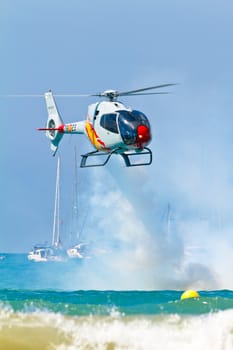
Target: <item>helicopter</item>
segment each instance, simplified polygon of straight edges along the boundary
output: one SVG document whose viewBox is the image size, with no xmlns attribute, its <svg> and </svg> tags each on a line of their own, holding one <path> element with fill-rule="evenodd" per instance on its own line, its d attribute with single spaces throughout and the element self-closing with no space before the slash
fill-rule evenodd
<svg viewBox="0 0 233 350">
<path fill-rule="evenodd" d="M 50 141 L 50 146 L 54 157 L 57 151 L 64 134 L 85 134 L 93 146 L 95 150 L 81 155 L 81 161 L 80 166 L 81 168 L 101 166 L 105 166 L 113 154 L 120 155 L 124 160 L 126 167 L 149 165 L 152 163 L 152 153 L 151 149 L 147 147 L 151 141 L 152 137 L 151 129 L 149 121 L 146 115 L 142 112 L 125 106 L 122 102 L 118 101 L 118 97 L 125 96 L 131 96 L 161 94 L 166 94 L 169 92 L 147 92 L 150 90 L 171 86 L 177 84 L 164 84 L 133 90 L 120 92 L 115 90 L 106 90 L 100 93 L 85 95 L 53 95 L 52 91 L 50 90 L 44 94 L 48 115 L 47 123 L 45 128 L 38 128 L 39 131 L 45 131 L 46 136 Z M 89 105 L 86 120 L 70 123 L 64 123 L 60 115 L 54 97 L 62 97 L 66 96 L 70 97 L 91 96 L 99 97 L 104 99 Z M 132 161 L 132 157 L 142 159 L 136 162 Z M 98 162 L 96 157 L 102 157 L 103 161 Z"/>
</svg>

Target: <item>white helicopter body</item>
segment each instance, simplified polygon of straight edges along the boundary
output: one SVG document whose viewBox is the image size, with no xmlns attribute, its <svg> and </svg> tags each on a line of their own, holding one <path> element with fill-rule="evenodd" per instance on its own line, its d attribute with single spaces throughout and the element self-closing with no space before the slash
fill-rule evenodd
<svg viewBox="0 0 233 350">
<path fill-rule="evenodd" d="M 129 96 L 155 94 L 162 94 L 160 93 L 139 93 L 142 91 L 153 89 L 155 88 L 169 86 L 175 84 L 165 84 L 157 86 L 120 93 L 114 90 L 107 90 L 102 93 L 94 95 L 86 95 L 91 96 L 107 97 L 107 101 L 102 101 L 89 105 L 86 120 L 65 124 L 64 123 L 58 111 L 52 92 L 51 91 L 44 93 L 48 114 L 46 128 L 40 128 L 37 130 L 44 130 L 51 143 L 51 147 L 54 156 L 61 140 L 64 134 L 85 134 L 95 149 L 96 150 L 82 155 L 81 167 L 102 166 L 106 164 L 110 158 L 112 154 L 118 154 L 122 156 L 125 162 L 126 166 L 150 165 L 152 161 L 152 152 L 147 146 L 150 142 L 152 138 L 150 124 L 148 118 L 141 112 L 127 107 L 121 102 L 117 100 L 117 96 Z M 104 162 L 88 164 L 86 159 L 98 156 L 105 156 Z M 132 156 L 138 156 L 142 155 L 147 159 L 140 162 L 132 163 Z M 81 96 L 79 95 L 71 95 L 74 96 Z"/>
</svg>

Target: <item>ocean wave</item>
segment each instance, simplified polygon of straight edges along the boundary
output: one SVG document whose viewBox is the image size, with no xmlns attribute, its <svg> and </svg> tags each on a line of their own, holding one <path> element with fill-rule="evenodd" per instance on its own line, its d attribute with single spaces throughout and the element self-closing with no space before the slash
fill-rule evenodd
<svg viewBox="0 0 233 350">
<path fill-rule="evenodd" d="M 17 312 L 30 312 L 41 311 L 59 313 L 66 315 L 73 316 L 104 315 L 108 316 L 111 312 L 113 308 L 119 313 L 131 316 L 142 315 L 177 314 L 197 315 L 212 312 L 217 312 L 221 310 L 233 309 L 233 298 L 232 291 L 224 291 L 200 292 L 200 298 L 180 300 L 181 292 L 173 291 L 154 291 L 150 292 L 142 291 L 123 291 L 119 292 L 115 291 L 75 291 L 71 292 L 57 291 L 48 291 L 44 290 L 38 291 L 16 290 L 0 290 L 0 308 L 8 307 Z"/>
<path fill-rule="evenodd" d="M 45 312 L 37 311 L 32 313 L 16 312 L 9 308 L 3 308 L 0 312 L 0 350 L 77 350 L 81 349 L 116 350 L 120 349 L 145 350 L 172 350 L 176 349 L 183 350 L 195 350 L 199 349 L 212 350 L 233 350 L 233 310 L 228 310 L 196 316 L 187 316 L 175 314 L 168 315 L 136 316 L 125 316 L 113 309 L 109 316 L 98 316 L 94 315 L 84 316 L 67 316 L 51 312 Z"/>
</svg>

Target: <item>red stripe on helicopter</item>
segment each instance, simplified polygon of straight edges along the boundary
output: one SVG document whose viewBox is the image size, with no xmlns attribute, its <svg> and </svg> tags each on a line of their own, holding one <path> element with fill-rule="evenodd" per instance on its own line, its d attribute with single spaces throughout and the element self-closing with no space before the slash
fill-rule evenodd
<svg viewBox="0 0 233 350">
<path fill-rule="evenodd" d="M 64 133 L 64 129 L 65 125 L 61 125 L 56 128 L 37 128 L 38 131 L 57 131 L 61 133 Z"/>
</svg>

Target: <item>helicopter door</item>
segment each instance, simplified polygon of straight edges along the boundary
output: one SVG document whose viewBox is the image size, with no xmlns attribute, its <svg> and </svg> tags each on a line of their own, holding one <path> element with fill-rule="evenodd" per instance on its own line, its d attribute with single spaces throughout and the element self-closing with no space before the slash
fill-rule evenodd
<svg viewBox="0 0 233 350">
<path fill-rule="evenodd" d="M 100 125 L 105 129 L 113 133 L 119 134 L 116 119 L 117 116 L 116 113 L 108 113 L 110 114 L 106 114 L 102 115 L 100 122 Z"/>
</svg>

